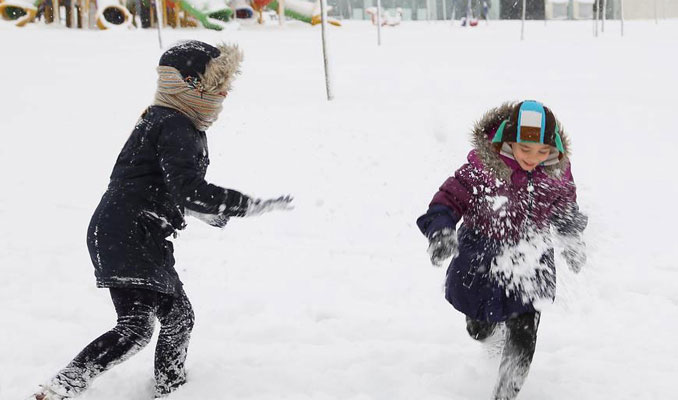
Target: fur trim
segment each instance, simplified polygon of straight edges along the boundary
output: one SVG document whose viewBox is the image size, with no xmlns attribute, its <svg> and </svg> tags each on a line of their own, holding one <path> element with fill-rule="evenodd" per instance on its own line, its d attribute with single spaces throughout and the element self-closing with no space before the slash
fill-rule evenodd
<svg viewBox="0 0 678 400">
<path fill-rule="evenodd" d="M 488 135 L 493 131 L 497 129 L 503 120 L 508 119 L 515 106 L 521 102 L 518 101 L 504 102 L 502 105 L 486 112 L 481 119 L 476 122 L 472 131 L 472 142 L 477 154 L 483 165 L 495 175 L 499 179 L 505 182 L 510 182 L 512 171 L 503 161 L 492 144 Z M 560 130 L 560 134 L 565 152 L 557 164 L 542 167 L 547 176 L 556 179 L 560 179 L 569 166 L 570 146 L 569 138 L 565 132 L 561 123 L 557 119 Z"/>
<path fill-rule="evenodd" d="M 230 92 L 231 88 L 231 84 L 237 75 L 240 74 L 240 66 L 244 56 L 242 51 L 237 44 L 229 44 L 223 43 L 216 46 L 222 53 L 216 58 L 212 59 L 206 66 L 204 75 L 200 77 L 202 89 L 208 92 L 216 93 L 222 91 Z"/>
</svg>

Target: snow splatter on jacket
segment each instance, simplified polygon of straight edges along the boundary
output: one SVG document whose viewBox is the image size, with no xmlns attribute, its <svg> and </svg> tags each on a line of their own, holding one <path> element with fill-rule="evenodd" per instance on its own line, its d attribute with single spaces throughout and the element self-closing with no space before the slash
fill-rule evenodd
<svg viewBox="0 0 678 400">
<path fill-rule="evenodd" d="M 555 274 L 553 250 L 550 239 L 551 225 L 562 235 L 578 235 L 586 226 L 586 217 L 579 212 L 576 200 L 576 188 L 571 174 L 567 136 L 561 131 L 566 152 L 556 165 L 540 166 L 531 172 L 524 171 L 515 160 L 497 153 L 491 146 L 491 141 L 502 121 L 508 118 L 513 103 L 507 103 L 491 110 L 478 122 L 473 130 L 474 149 L 468 154 L 468 162 L 456 171 L 454 175 L 446 180 L 434 196 L 427 213 L 417 220 L 419 228 L 427 237 L 444 228 L 454 229 L 459 221 L 463 220 L 458 231 L 459 252 L 452 260 L 447 272 L 446 298 L 455 308 L 474 319 L 494 322 L 503 321 L 512 316 L 535 311 L 534 302 L 540 299 L 553 299 L 555 294 Z"/>
<path fill-rule="evenodd" d="M 227 217 L 244 213 L 248 198 L 238 192 L 207 183 L 204 179 L 209 162 L 207 143 L 205 132 L 197 130 L 186 116 L 170 107 L 151 106 L 144 112 L 122 150 L 113 169 L 109 185 L 90 221 L 87 239 L 90 256 L 94 265 L 97 287 L 142 288 L 170 294 L 176 293 L 180 289 L 181 283 L 175 270 L 172 243 L 165 239 L 176 231 L 185 228 L 184 211 L 189 210 L 208 215 Z"/>
</svg>

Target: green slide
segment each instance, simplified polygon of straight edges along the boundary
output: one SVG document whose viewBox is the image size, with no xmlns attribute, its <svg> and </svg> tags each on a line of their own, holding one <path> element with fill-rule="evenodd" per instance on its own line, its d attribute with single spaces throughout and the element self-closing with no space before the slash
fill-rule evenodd
<svg viewBox="0 0 678 400">
<path fill-rule="evenodd" d="M 312 23 L 312 17 L 305 14 L 302 14 L 287 7 L 285 9 L 285 16 L 308 23 Z M 268 4 L 269 8 L 277 11 L 279 6 L 278 1 L 274 0 Z"/>
<path fill-rule="evenodd" d="M 214 23 L 210 22 L 208 18 L 213 18 L 218 19 L 224 21 L 228 21 L 232 14 L 232 10 L 228 9 L 225 9 L 212 12 L 206 14 L 198 10 L 185 0 L 180 0 L 179 4 L 182 9 L 187 12 L 199 21 L 206 28 L 215 30 L 219 31 L 223 29 L 223 27 Z"/>
</svg>

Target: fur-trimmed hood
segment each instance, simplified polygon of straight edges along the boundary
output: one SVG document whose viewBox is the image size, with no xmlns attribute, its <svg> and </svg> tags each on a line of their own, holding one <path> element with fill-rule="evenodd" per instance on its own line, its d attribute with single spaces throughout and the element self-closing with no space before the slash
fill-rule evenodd
<svg viewBox="0 0 678 400">
<path fill-rule="evenodd" d="M 200 78 L 201 83 L 203 90 L 213 93 L 224 91 L 230 91 L 232 82 L 240 72 L 240 66 L 244 57 L 242 51 L 237 44 L 229 44 L 223 43 L 216 46 L 220 52 L 219 56 L 210 60 L 205 69 L 205 73 Z"/>
<path fill-rule="evenodd" d="M 240 65 L 243 59 L 243 53 L 238 45 L 223 43 L 213 46 L 207 43 L 195 40 L 189 40 L 177 43 L 165 51 L 160 58 L 158 67 L 171 67 L 177 70 L 183 79 L 191 88 L 213 94 L 225 91 L 230 91 L 232 82 L 240 72 Z"/>
<path fill-rule="evenodd" d="M 486 169 L 492 173 L 499 179 L 505 182 L 510 182 L 513 169 L 507 165 L 499 154 L 492 145 L 491 141 L 500 125 L 504 120 L 508 119 L 512 111 L 520 102 L 516 101 L 513 101 L 504 103 L 498 107 L 488 110 L 475 124 L 472 130 L 472 143 L 474 147 L 476 156 Z M 565 151 L 559 161 L 555 165 L 541 166 L 538 167 L 548 176 L 555 179 L 560 179 L 568 168 L 570 163 L 569 139 L 562 126 L 563 126 L 558 120 L 563 147 Z"/>
</svg>

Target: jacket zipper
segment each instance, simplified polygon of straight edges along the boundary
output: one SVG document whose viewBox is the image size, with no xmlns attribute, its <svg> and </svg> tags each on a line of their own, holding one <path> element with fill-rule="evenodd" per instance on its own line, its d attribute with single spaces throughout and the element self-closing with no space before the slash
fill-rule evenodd
<svg viewBox="0 0 678 400">
<path fill-rule="evenodd" d="M 533 205 L 534 199 L 534 195 L 533 197 L 534 189 L 532 171 L 528 171 L 530 172 L 527 172 L 528 181 L 526 191 L 527 189 L 528 195 L 528 205 L 527 220 L 528 222 L 532 220 L 532 214 L 534 203 Z"/>
</svg>

